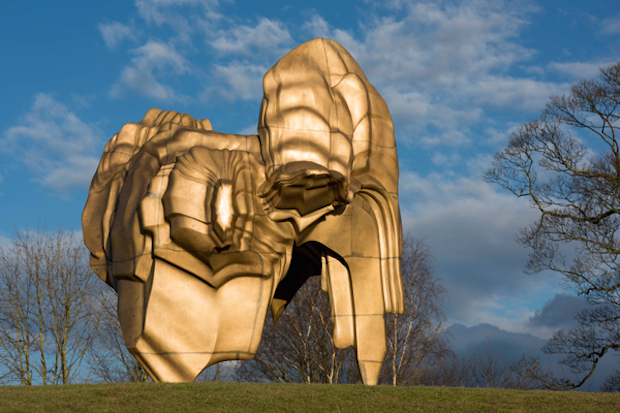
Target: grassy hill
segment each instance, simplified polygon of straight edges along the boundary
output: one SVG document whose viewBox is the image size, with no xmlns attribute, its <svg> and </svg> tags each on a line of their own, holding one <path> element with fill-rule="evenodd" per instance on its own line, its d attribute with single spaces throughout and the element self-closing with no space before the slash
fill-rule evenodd
<svg viewBox="0 0 620 413">
<path fill-rule="evenodd" d="M 10 386 L 0 387 L 0 412 L 220 412 L 356 412 L 536 412 L 620 412 L 620 395 L 607 393 L 561 392 L 425 387 L 367 387 L 360 385 L 314 385 L 227 383 L 151 384 L 117 384 L 53 386 Z"/>
</svg>

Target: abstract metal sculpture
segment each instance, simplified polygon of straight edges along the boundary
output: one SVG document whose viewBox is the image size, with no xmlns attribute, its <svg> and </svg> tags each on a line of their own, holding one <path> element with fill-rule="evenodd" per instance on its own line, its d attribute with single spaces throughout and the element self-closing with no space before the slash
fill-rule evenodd
<svg viewBox="0 0 620 413">
<path fill-rule="evenodd" d="M 309 276 L 321 274 L 323 289 L 329 293 L 334 327 L 334 343 L 339 348 L 355 346 L 364 384 L 376 384 L 386 352 L 384 314 L 403 311 L 402 279 L 400 275 L 401 229 L 398 201 L 398 163 L 392 122 L 387 106 L 348 52 L 335 41 L 319 38 L 296 47 L 266 73 L 257 136 L 232 135 L 212 131 L 209 120 L 197 120 L 188 115 L 151 108 L 140 123 L 128 123 L 107 144 L 90 189 L 83 215 L 83 229 L 94 272 L 118 292 L 118 311 L 126 345 L 155 381 L 192 381 L 205 368 L 219 361 L 252 358 L 257 351 L 268 306 L 276 320 Z"/>
</svg>

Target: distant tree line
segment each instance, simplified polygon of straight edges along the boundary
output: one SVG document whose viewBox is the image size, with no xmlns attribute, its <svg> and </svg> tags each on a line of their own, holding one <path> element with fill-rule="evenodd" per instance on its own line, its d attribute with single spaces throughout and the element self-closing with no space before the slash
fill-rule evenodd
<svg viewBox="0 0 620 413">
<path fill-rule="evenodd" d="M 109 382 L 145 382 L 151 379 L 126 349 L 116 311 L 116 293 L 93 274 L 88 264 L 88 253 L 73 232 L 37 230 L 19 231 L 11 242 L 0 246 L 0 384 L 34 385 Z M 404 314 L 386 316 L 386 325 L 388 352 L 379 382 L 388 385 L 428 385 L 490 387 L 522 387 L 489 346 L 478 350 L 466 357 L 456 357 L 444 334 L 444 318 L 442 307 L 446 292 L 432 272 L 432 254 L 421 240 L 408 237 L 404 240 L 402 266 L 406 305 Z M 198 381 L 264 381 L 298 383 L 360 383 L 361 379 L 353 348 L 337 349 L 333 344 L 328 295 L 320 289 L 320 277 L 310 277 L 275 325 L 269 313 L 258 353 L 254 359 L 242 362 L 220 363 L 207 369 L 199 376 Z"/>
</svg>

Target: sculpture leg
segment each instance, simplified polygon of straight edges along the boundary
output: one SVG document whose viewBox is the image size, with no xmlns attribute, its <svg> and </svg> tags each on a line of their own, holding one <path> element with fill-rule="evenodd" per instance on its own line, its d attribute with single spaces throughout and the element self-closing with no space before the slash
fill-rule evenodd
<svg viewBox="0 0 620 413">
<path fill-rule="evenodd" d="M 142 312 L 144 316 L 144 325 L 142 334 L 130 350 L 147 370 L 155 381 L 172 382 L 191 382 L 210 362 L 217 338 L 218 322 L 218 311 L 216 290 L 191 274 L 162 260 L 156 259 L 150 282 L 150 290 L 145 297 L 146 304 Z M 119 301 L 119 313 L 123 310 Z"/>
<path fill-rule="evenodd" d="M 334 257 L 327 255 L 322 257 L 322 274 L 321 285 L 322 289 L 328 293 L 330 300 L 331 316 L 333 324 L 333 335 L 334 345 L 338 348 L 343 349 L 349 346 L 355 346 L 355 314 L 353 306 L 353 297 L 349 270 L 344 264 Z"/>
<path fill-rule="evenodd" d="M 206 367 L 220 361 L 252 358 L 257 350 L 272 289 L 273 279 L 254 276 L 243 276 L 232 279 L 217 290 L 192 274 L 157 258 L 151 276 L 146 284 L 122 280 L 119 290 L 119 316 L 128 348 L 155 381 L 170 382 L 191 382 Z"/>
<path fill-rule="evenodd" d="M 368 385 L 376 385 L 387 350 L 385 338 L 384 308 L 382 295 L 377 293 L 381 291 L 381 281 L 377 274 L 380 265 L 379 258 L 351 257 L 346 258 L 349 269 L 336 258 L 328 256 L 323 259 L 323 289 L 329 293 L 334 330 L 333 334 L 334 344 L 337 348 L 345 348 L 352 345 L 356 348 L 358 363 L 363 382 Z"/>
<path fill-rule="evenodd" d="M 381 292 L 380 263 L 379 258 L 349 257 L 346 260 L 350 270 L 355 318 L 355 341 L 358 363 L 364 384 L 371 385 L 377 384 L 382 365 L 387 353 L 383 298 Z"/>
<path fill-rule="evenodd" d="M 337 259 L 328 256 L 324 263 L 326 274 L 325 286 L 330 294 L 332 314 L 335 318 L 334 327 L 334 339 L 336 347 L 343 348 L 353 344 L 356 348 L 359 366 L 364 383 L 371 385 L 377 384 L 382 364 L 387 352 L 384 319 L 385 307 L 383 293 L 378 228 L 370 205 L 359 196 L 339 215 L 329 215 L 325 217 L 325 222 L 309 231 L 307 235 L 301 238 L 302 242 L 314 241 L 322 244 L 346 262 L 346 266 Z M 354 337 L 349 323 L 353 315 Z"/>
<path fill-rule="evenodd" d="M 217 331 L 217 339 L 213 356 L 209 362 L 209 365 L 226 360 L 246 360 L 252 358 L 256 353 L 261 337 L 269 301 L 270 301 L 273 283 L 273 278 L 267 278 L 252 276 L 236 277 L 217 289 L 217 304 L 219 316 L 219 327 Z"/>
</svg>

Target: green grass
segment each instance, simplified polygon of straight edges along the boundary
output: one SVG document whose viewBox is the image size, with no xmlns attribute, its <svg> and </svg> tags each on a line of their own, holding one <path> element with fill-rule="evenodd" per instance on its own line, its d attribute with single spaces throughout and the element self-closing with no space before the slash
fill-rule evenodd
<svg viewBox="0 0 620 413">
<path fill-rule="evenodd" d="M 387 386 L 369 387 L 358 385 L 305 385 L 283 384 L 216 383 L 169 384 L 118 384 L 21 387 L 17 386 L 0 387 L 0 412 L 231 412 L 356 412 L 560 412 L 620 412 L 620 395 L 607 393 L 559 392 L 428 387 L 391 387 Z"/>
</svg>

